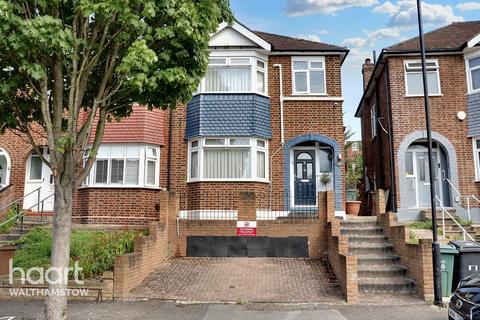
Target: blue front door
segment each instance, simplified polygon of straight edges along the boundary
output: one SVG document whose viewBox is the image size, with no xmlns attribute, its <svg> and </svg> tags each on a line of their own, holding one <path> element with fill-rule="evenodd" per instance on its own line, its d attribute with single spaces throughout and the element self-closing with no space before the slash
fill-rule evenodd
<svg viewBox="0 0 480 320">
<path fill-rule="evenodd" d="M 315 150 L 296 150 L 294 153 L 294 175 L 295 179 L 294 183 L 295 187 L 295 205 L 299 206 L 302 205 L 316 205 L 316 189 L 315 176 L 316 178 L 315 169 Z"/>
</svg>

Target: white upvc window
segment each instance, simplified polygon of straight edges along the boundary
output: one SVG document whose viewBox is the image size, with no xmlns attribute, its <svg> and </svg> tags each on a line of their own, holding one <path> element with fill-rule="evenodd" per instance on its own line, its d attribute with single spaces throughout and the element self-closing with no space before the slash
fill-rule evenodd
<svg viewBox="0 0 480 320">
<path fill-rule="evenodd" d="M 480 92 L 480 56 L 477 56 L 467 59 L 466 64 L 467 62 L 467 72 L 468 84 L 469 86 L 468 91 L 471 93 L 476 92 Z"/>
<path fill-rule="evenodd" d="M 210 58 L 206 75 L 200 86 L 200 92 L 211 93 L 244 93 L 253 92 L 267 95 L 267 61 L 256 57 L 223 57 L 215 56 Z"/>
<path fill-rule="evenodd" d="M 299 95 L 326 95 L 326 82 L 325 61 L 325 57 L 292 57 L 292 93 Z"/>
<path fill-rule="evenodd" d="M 189 141 L 188 173 L 189 181 L 259 181 L 268 182 L 268 143 L 266 140 L 247 137 L 207 137 Z"/>
<path fill-rule="evenodd" d="M 424 96 L 423 86 L 422 65 L 421 60 L 404 60 L 405 74 L 405 80 L 406 96 Z M 426 63 L 427 78 L 428 92 L 429 96 L 441 95 L 439 68 L 438 60 L 427 60 Z"/>
<path fill-rule="evenodd" d="M 373 104 L 370 111 L 371 129 L 371 133 L 372 141 L 377 135 L 377 121 L 376 106 L 377 105 Z"/>
<path fill-rule="evenodd" d="M 83 186 L 102 187 L 159 187 L 159 148 L 154 146 L 131 144 L 105 144 L 100 146 L 97 155 L 96 160 L 88 177 L 84 181 Z M 88 149 L 84 158 L 84 164 L 88 156 Z"/>
<path fill-rule="evenodd" d="M 475 166 L 475 179 L 476 181 L 480 181 L 480 137 L 477 137 L 472 139 L 473 145 L 474 160 Z"/>
</svg>

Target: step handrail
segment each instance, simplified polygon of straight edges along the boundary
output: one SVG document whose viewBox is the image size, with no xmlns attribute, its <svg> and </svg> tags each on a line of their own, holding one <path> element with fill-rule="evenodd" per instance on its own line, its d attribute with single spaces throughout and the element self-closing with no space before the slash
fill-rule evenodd
<svg viewBox="0 0 480 320">
<path fill-rule="evenodd" d="M 30 192 L 15 200 L 4 206 L 0 208 L 0 212 L 1 212 L 15 204 L 19 202 L 28 196 L 36 192 L 40 193 L 40 189 L 43 187 L 38 187 L 38 188 Z"/>
<path fill-rule="evenodd" d="M 449 216 L 454 223 L 460 228 L 463 233 L 463 237 L 465 241 L 467 236 L 469 237 L 471 241 L 476 242 L 475 240 L 463 227 L 445 208 L 442 203 L 440 199 L 436 194 L 435 196 L 436 198 L 439 202 L 440 207 L 442 211 L 442 235 L 443 239 L 446 239 L 445 219 L 445 213 Z"/>
<path fill-rule="evenodd" d="M 40 205 L 42 206 L 41 217 L 41 222 L 43 222 L 43 206 L 45 201 L 54 196 L 54 193 L 51 193 L 51 194 L 41 200 L 28 208 L 17 211 L 16 215 L 1 223 L 0 224 L 0 228 L 4 225 L 12 221 L 13 220 L 19 220 L 19 218 L 21 223 L 20 230 L 21 228 L 20 233 L 23 234 L 23 222 L 24 214 L 28 211 Z M 17 209 L 15 210 L 18 210 L 18 206 Z"/>
</svg>

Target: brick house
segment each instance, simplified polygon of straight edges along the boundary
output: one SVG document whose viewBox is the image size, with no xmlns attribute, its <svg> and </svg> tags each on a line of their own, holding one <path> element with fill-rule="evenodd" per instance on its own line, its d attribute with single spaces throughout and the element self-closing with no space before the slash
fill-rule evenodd
<svg viewBox="0 0 480 320">
<path fill-rule="evenodd" d="M 361 120 L 364 162 L 367 188 L 372 191 L 382 189 L 386 191 L 387 209 L 397 212 L 400 220 L 411 220 L 417 218 L 421 209 L 430 207 L 429 184 L 422 80 L 418 38 L 413 38 L 383 49 L 375 65 L 368 58 L 363 66 L 364 92 L 356 113 Z M 440 203 L 446 208 L 454 208 L 460 216 L 466 218 L 469 212 L 473 220 L 480 220 L 479 203 L 472 196 L 480 196 L 480 164 L 479 160 L 480 136 L 480 21 L 453 23 L 424 35 L 427 55 L 427 67 L 435 167 L 435 186 Z"/>
<path fill-rule="evenodd" d="M 335 190 L 337 214 L 342 214 L 344 209 L 343 175 L 344 169 L 340 164 L 343 141 L 341 75 L 341 66 L 348 52 L 345 48 L 332 45 L 250 30 L 238 22 L 230 26 L 223 24 L 211 40 L 211 56 L 209 68 L 198 92 L 186 106 L 181 106 L 167 115 L 171 124 L 171 158 L 172 174 L 168 188 L 180 192 L 182 213 L 189 215 L 210 215 L 235 216 L 235 205 L 239 191 L 253 191 L 257 193 L 258 210 L 280 215 L 308 207 L 314 209 L 317 203 L 317 190 Z M 321 176 L 328 176 L 326 185 L 321 182 Z"/>
<path fill-rule="evenodd" d="M 257 195 L 258 209 L 280 215 L 288 214 L 298 208 L 316 210 L 318 190 L 335 190 L 335 209 L 340 216 L 344 211 L 344 169 L 341 160 L 343 141 L 341 74 L 340 68 L 348 52 L 345 48 L 323 43 L 253 31 L 238 23 L 232 25 L 222 24 L 210 40 L 211 55 L 208 70 L 197 92 L 186 106 L 180 105 L 174 111 L 148 110 L 135 106 L 132 116 L 117 123 L 108 123 L 98 156 L 90 175 L 75 195 L 74 222 L 100 224 L 145 225 L 158 218 L 159 190 L 165 189 L 179 192 L 181 196 L 181 214 L 203 218 L 215 218 L 211 214 L 221 213 L 223 218 L 234 218 L 239 191 L 255 191 Z M 0 194 L 13 194 L 16 199 L 41 187 L 40 199 L 46 197 L 53 192 L 51 173 L 22 137 L 8 131 L 0 137 L 0 185 L 5 187 Z M 23 208 L 28 208 L 38 201 L 38 193 L 33 193 L 24 199 Z M 53 196 L 44 202 L 45 211 L 53 211 Z M 48 149 L 43 148 L 44 155 L 48 157 Z"/>
</svg>

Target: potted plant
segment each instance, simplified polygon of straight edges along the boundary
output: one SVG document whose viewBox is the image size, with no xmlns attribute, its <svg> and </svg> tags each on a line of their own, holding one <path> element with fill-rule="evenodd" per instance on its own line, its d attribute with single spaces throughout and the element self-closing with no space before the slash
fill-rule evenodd
<svg viewBox="0 0 480 320">
<path fill-rule="evenodd" d="M 347 199 L 346 204 L 346 213 L 353 216 L 358 216 L 360 209 L 361 205 L 361 201 L 358 201 L 359 197 L 359 193 L 358 189 L 351 189 L 347 191 L 347 197 L 351 200 Z"/>
<path fill-rule="evenodd" d="M 331 178 L 330 173 L 326 172 L 323 172 L 320 177 L 320 181 L 324 186 L 325 184 L 325 190 L 327 190 L 327 185 L 331 182 Z"/>
</svg>

